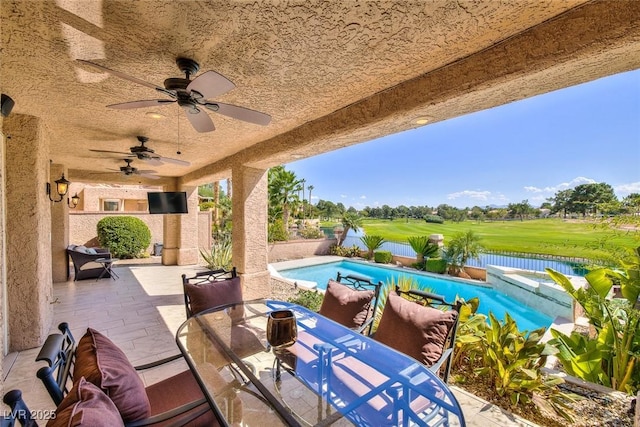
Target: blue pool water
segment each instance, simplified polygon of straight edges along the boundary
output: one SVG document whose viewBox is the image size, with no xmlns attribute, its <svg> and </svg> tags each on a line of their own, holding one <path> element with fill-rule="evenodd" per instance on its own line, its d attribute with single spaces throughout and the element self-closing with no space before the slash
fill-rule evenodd
<svg viewBox="0 0 640 427">
<path fill-rule="evenodd" d="M 471 284 L 434 277 L 403 270 L 382 267 L 369 264 L 347 261 L 340 261 L 313 266 L 282 270 L 278 271 L 285 278 L 315 281 L 320 289 L 325 289 L 327 283 L 330 278 L 336 279 L 337 271 L 344 275 L 353 274 L 366 277 L 375 282 L 381 281 L 385 284 L 392 279 L 396 280 L 404 275 L 413 278 L 419 285 L 420 289 L 429 288 L 435 293 L 444 296 L 447 301 L 453 302 L 457 296 L 467 300 L 478 296 L 480 303 L 478 312 L 487 315 L 491 311 L 498 319 L 503 320 L 506 312 L 517 322 L 518 328 L 522 331 L 530 331 L 542 327 L 548 328 L 554 320 L 550 317 L 538 312 L 514 299 L 488 288 Z"/>
</svg>

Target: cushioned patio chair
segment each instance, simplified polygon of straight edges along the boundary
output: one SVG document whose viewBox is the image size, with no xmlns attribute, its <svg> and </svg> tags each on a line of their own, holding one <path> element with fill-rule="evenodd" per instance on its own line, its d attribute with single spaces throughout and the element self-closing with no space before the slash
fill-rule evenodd
<svg viewBox="0 0 640 427">
<path fill-rule="evenodd" d="M 3 402 L 9 406 L 11 410 L 9 413 L 4 412 L 2 417 L 0 419 L 0 427 L 13 427 L 19 424 L 24 427 L 38 427 L 37 423 L 31 416 L 31 412 L 22 398 L 22 392 L 19 390 L 9 390 L 3 397 Z"/>
<path fill-rule="evenodd" d="M 384 308 L 383 313 L 376 332 L 372 337 L 376 340 L 412 357 L 423 363 L 434 373 L 440 373 L 444 382 L 448 382 L 455 343 L 461 301 L 447 303 L 443 297 L 420 290 L 413 290 L 403 291 L 396 287 L 395 292 L 390 293 Z"/>
<path fill-rule="evenodd" d="M 336 280 L 329 280 L 319 313 L 345 326 L 360 332 L 367 330 L 368 335 L 371 331 L 372 327 L 382 282 L 374 283 L 367 278 L 355 275 L 348 275 L 344 276 L 338 271 Z"/>
<path fill-rule="evenodd" d="M 197 273 L 193 276 L 188 278 L 186 274 L 182 274 L 182 279 L 184 295 L 186 314 L 188 318 L 201 311 L 218 306 L 242 302 L 243 299 L 240 279 L 237 275 L 237 271 L 235 267 L 230 270 L 221 269 L 215 270 L 209 270 Z"/>
<path fill-rule="evenodd" d="M 96 247 L 97 248 L 90 248 L 80 245 L 69 245 L 66 250 L 67 254 L 72 259 L 74 270 L 74 281 L 92 278 L 98 278 L 102 273 L 104 278 L 109 278 L 112 276 L 107 272 L 105 272 L 105 268 L 102 264 L 95 262 L 96 259 L 103 258 L 112 258 L 109 249 Z M 68 273 L 66 277 L 70 277 Z"/>
<path fill-rule="evenodd" d="M 132 366 L 123 352 L 104 335 L 90 328 L 77 345 L 66 323 L 61 323 L 58 328 L 62 332 L 49 335 L 35 361 L 44 361 L 48 364 L 37 371 L 37 377 L 41 379 L 56 406 L 56 422 L 65 419 L 64 413 L 71 416 L 80 409 L 86 410 L 85 416 L 95 420 L 104 419 L 109 420 L 98 425 L 124 425 L 129 427 L 150 425 L 159 426 L 177 425 L 202 426 L 219 426 L 217 418 L 211 410 L 193 374 L 187 370 L 145 388 L 137 372 L 159 366 L 183 356 L 177 355 L 137 367 Z"/>
</svg>

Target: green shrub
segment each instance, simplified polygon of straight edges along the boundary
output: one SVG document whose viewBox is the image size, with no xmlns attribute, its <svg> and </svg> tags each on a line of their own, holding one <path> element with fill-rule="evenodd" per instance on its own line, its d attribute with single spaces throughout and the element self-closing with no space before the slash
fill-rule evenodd
<svg viewBox="0 0 640 427">
<path fill-rule="evenodd" d="M 297 294 L 293 297 L 289 298 L 288 301 L 305 307 L 314 312 L 318 312 L 321 306 L 323 299 L 324 295 L 314 290 L 299 290 Z"/>
<path fill-rule="evenodd" d="M 425 215 L 424 218 L 425 222 L 430 223 L 444 224 L 444 219 L 441 217 L 437 215 Z"/>
<path fill-rule="evenodd" d="M 392 260 L 392 253 L 389 251 L 375 251 L 374 254 L 374 261 L 377 263 L 390 263 Z"/>
<path fill-rule="evenodd" d="M 447 260 L 440 258 L 430 258 L 425 261 L 425 269 L 426 271 L 440 274 L 444 274 L 447 269 Z"/>
<path fill-rule="evenodd" d="M 202 211 L 206 211 L 211 210 L 215 207 L 215 203 L 214 202 L 206 201 L 205 202 L 201 202 L 199 205 L 199 210 Z"/>
<path fill-rule="evenodd" d="M 127 259 L 141 257 L 150 244 L 151 240 L 151 233 L 146 223 L 137 217 L 127 216 L 108 216 L 100 220 L 97 225 L 97 233 L 99 242 L 102 247 L 108 248 L 112 255 L 117 258 Z"/>
<path fill-rule="evenodd" d="M 330 248 L 330 254 L 332 255 L 346 257 L 359 257 L 361 252 L 360 248 L 355 244 L 349 248 L 337 245 L 332 245 Z"/>
<path fill-rule="evenodd" d="M 300 229 L 298 233 L 302 238 L 307 239 L 318 239 L 323 238 L 326 236 L 324 234 L 319 228 L 315 227 L 304 227 Z"/>
<path fill-rule="evenodd" d="M 289 239 L 288 233 L 286 228 L 282 219 L 278 219 L 268 225 L 268 242 L 281 241 L 288 241 Z"/>
</svg>

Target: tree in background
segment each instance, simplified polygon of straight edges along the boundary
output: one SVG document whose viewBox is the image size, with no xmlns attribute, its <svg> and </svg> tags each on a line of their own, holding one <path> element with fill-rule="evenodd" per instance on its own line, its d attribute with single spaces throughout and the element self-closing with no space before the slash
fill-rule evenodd
<svg viewBox="0 0 640 427">
<path fill-rule="evenodd" d="M 593 184 L 582 184 L 575 187 L 571 195 L 570 202 L 569 202 L 571 211 L 582 214 L 584 216 L 589 213 L 596 214 L 597 212 L 598 205 L 610 203 L 618 200 L 611 185 L 604 183 L 595 183 Z"/>
<path fill-rule="evenodd" d="M 302 185 L 302 181 L 297 178 L 294 172 L 288 171 L 282 166 L 277 166 L 270 169 L 268 173 L 269 212 L 270 217 L 272 221 L 279 217 L 282 219 L 285 228 L 288 230 L 289 224 L 289 218 L 292 211 L 295 211 L 300 201 L 298 194 Z"/>
<path fill-rule="evenodd" d="M 356 214 L 348 213 L 350 212 L 345 212 L 341 219 L 341 223 L 343 227 L 343 232 L 340 236 L 340 238 L 336 245 L 341 246 L 345 239 L 350 229 L 355 231 L 353 232 L 358 232 L 362 224 L 362 217 Z"/>
<path fill-rule="evenodd" d="M 533 211 L 534 213 L 534 208 L 529 204 L 528 200 L 523 200 L 522 202 L 509 204 L 507 208 L 510 216 L 516 218 L 520 218 L 521 221 L 524 221 L 525 217 L 528 217 Z"/>
<path fill-rule="evenodd" d="M 564 219 L 566 218 L 571 206 L 570 203 L 573 193 L 573 189 L 566 189 L 557 192 L 552 198 L 546 199 L 552 204 L 552 208 L 551 213 L 555 214 L 562 211 Z"/>
</svg>

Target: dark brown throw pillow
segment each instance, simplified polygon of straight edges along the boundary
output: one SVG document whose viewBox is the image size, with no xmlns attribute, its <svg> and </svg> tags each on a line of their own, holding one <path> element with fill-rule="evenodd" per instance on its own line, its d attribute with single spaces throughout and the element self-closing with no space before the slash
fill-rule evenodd
<svg viewBox="0 0 640 427">
<path fill-rule="evenodd" d="M 109 397 L 96 386 L 81 377 L 56 409 L 55 418 L 50 419 L 47 423 L 47 427 L 78 427 L 82 426 L 87 427 L 115 427 L 124 425 L 118 410 Z"/>
<path fill-rule="evenodd" d="M 113 402 L 120 412 L 122 419 L 126 422 L 141 420 L 150 416 L 151 409 L 144 385 L 138 374 L 125 355 L 109 338 L 89 327 L 87 332 L 79 342 L 76 352 L 76 359 L 73 378 L 75 384 L 82 377 L 100 388 Z"/>
<path fill-rule="evenodd" d="M 366 320 L 369 314 L 371 302 L 374 296 L 374 290 L 355 290 L 345 285 L 334 280 L 329 280 L 327 287 L 319 313 L 349 328 L 360 328 Z"/>
<path fill-rule="evenodd" d="M 208 309 L 218 306 L 229 304 L 243 302 L 240 278 L 236 277 L 230 279 L 202 284 L 185 284 L 185 291 L 190 299 L 191 312 L 195 314 Z"/>
<path fill-rule="evenodd" d="M 416 359 L 429 367 L 437 362 L 442 354 L 444 344 L 449 331 L 454 324 L 458 314 L 455 310 L 442 311 L 431 307 L 426 307 L 400 297 L 395 292 L 391 292 L 386 303 L 378 328 L 375 333 L 374 339 Z"/>
</svg>

